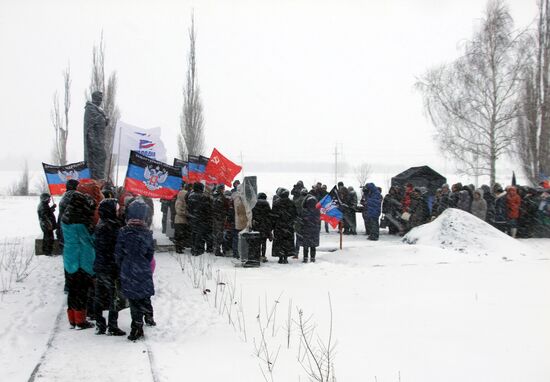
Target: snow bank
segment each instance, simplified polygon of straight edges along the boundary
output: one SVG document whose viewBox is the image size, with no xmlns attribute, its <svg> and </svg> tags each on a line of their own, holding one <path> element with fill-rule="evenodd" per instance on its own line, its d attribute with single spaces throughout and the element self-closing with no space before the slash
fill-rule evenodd
<svg viewBox="0 0 550 382">
<path fill-rule="evenodd" d="M 432 222 L 415 228 L 403 237 L 403 241 L 409 244 L 417 244 L 437 247 L 445 249 L 450 249 L 458 252 L 479 255 L 507 257 L 517 255 L 525 256 L 533 251 L 527 246 L 505 234 L 473 215 L 458 209 L 451 208 L 446 210 L 436 219 Z"/>
</svg>

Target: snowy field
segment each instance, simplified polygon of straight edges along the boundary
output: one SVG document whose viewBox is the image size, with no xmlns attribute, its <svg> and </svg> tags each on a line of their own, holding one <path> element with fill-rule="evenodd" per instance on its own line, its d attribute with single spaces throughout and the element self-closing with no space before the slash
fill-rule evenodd
<svg viewBox="0 0 550 382">
<path fill-rule="evenodd" d="M 11 254 L 19 260 L 32 254 L 32 242 L 40 233 L 36 215 L 37 198 L 2 197 L 0 201 L 1 286 L 6 291 L 0 295 L 0 381 L 206 381 L 309 381 L 300 338 L 298 309 L 316 328 L 312 343 L 318 345 L 317 338 L 327 345 L 330 326 L 329 292 L 333 317 L 334 370 L 338 381 L 418 382 L 465 381 L 493 382 L 550 381 L 550 240 L 539 239 L 516 241 L 504 236 L 472 217 L 449 213 L 431 224 L 411 232 L 406 238 L 412 245 L 382 233 L 379 242 L 366 241 L 364 235 L 344 238 L 344 251 L 330 252 L 338 246 L 337 232 L 322 235 L 316 264 L 305 264 L 293 259 L 289 265 L 279 265 L 273 260 L 257 269 L 235 268 L 230 259 L 206 255 L 196 258 L 165 253 L 156 254 L 157 266 L 155 276 L 156 296 L 152 299 L 158 327 L 145 329 L 146 341 L 133 343 L 122 337 L 96 336 L 93 330 L 70 330 L 65 315 L 66 297 L 63 293 L 62 258 L 31 257 L 26 279 L 23 265 L 6 266 Z M 120 327 L 129 332 L 129 310 L 121 312 Z M 21 281 L 9 280 L 15 273 L 20 273 Z M 269 372 L 267 357 L 272 361 Z"/>
</svg>

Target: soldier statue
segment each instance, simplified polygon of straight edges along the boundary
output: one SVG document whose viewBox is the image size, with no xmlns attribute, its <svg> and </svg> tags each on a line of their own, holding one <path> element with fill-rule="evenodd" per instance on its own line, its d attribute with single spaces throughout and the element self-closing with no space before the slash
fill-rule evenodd
<svg viewBox="0 0 550 382">
<path fill-rule="evenodd" d="M 103 93 L 100 91 L 94 91 L 92 94 L 92 102 L 88 101 L 85 106 L 84 123 L 84 158 L 90 169 L 92 179 L 101 180 L 105 179 L 107 153 L 106 146 L 107 126 L 109 122 L 104 110 L 101 107 L 103 99 Z"/>
</svg>

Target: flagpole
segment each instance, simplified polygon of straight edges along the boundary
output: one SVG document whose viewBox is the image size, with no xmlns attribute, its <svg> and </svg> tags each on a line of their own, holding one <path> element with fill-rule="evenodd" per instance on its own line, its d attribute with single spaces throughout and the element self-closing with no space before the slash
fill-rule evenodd
<svg viewBox="0 0 550 382">
<path fill-rule="evenodd" d="M 339 225 L 340 242 L 340 250 L 344 249 L 343 248 L 343 239 L 342 226 L 342 222 L 339 222 L 339 223 L 338 227 Z"/>
<path fill-rule="evenodd" d="M 121 137 L 121 132 L 122 126 L 119 126 L 118 130 L 119 134 L 118 141 L 117 161 L 116 179 L 115 183 L 117 190 L 118 188 L 118 181 L 119 173 L 120 159 L 120 155 Z"/>
</svg>

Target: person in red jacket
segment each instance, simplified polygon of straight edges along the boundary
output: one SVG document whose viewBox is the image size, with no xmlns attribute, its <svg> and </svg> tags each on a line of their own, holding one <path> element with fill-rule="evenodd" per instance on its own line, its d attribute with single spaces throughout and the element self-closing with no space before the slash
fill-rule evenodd
<svg viewBox="0 0 550 382">
<path fill-rule="evenodd" d="M 508 226 L 510 230 L 510 235 L 515 239 L 517 232 L 517 222 L 520 215 L 521 197 L 519 196 L 515 187 L 512 186 L 507 189 L 506 204 L 507 210 Z"/>
</svg>

